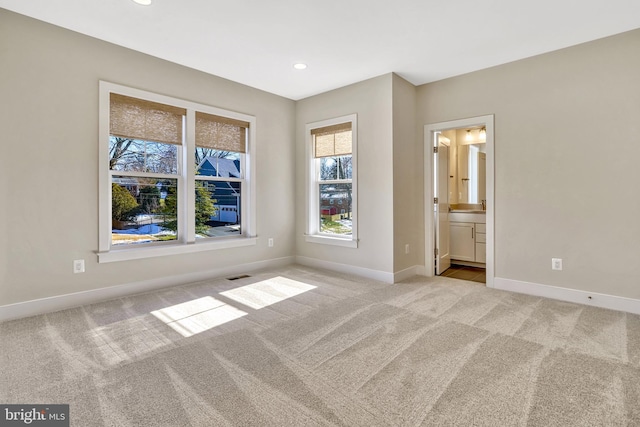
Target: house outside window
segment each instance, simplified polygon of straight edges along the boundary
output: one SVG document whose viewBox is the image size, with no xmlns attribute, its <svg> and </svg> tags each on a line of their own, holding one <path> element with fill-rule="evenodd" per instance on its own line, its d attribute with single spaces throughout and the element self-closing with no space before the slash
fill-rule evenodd
<svg viewBox="0 0 640 427">
<path fill-rule="evenodd" d="M 107 262 L 255 244 L 255 183 L 251 179 L 252 139 L 256 120 L 251 116 L 230 112 L 213 107 L 151 93 L 100 81 L 100 217 L 99 262 Z"/>
<path fill-rule="evenodd" d="M 196 128 L 195 155 L 196 173 L 195 177 L 196 201 L 196 236 L 200 238 L 229 236 L 242 234 L 242 193 L 243 189 L 246 151 L 246 130 L 250 127 L 248 122 L 204 113 L 196 111 Z M 198 203 L 199 197 L 208 198 L 212 201 L 211 206 Z"/>
<path fill-rule="evenodd" d="M 356 171 L 357 143 L 357 117 L 356 114 L 308 124 L 306 128 L 307 141 L 308 174 L 307 197 L 307 229 L 306 240 L 310 242 L 332 244 L 349 247 L 357 247 L 357 176 Z M 336 203 L 342 208 L 335 208 Z"/>
</svg>

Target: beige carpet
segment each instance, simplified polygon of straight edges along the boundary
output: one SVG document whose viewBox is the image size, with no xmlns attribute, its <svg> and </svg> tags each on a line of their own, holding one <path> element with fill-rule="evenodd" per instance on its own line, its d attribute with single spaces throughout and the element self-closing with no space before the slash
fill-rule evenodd
<svg viewBox="0 0 640 427">
<path fill-rule="evenodd" d="M 416 278 L 392 286 L 350 276 L 295 265 L 234 280 L 219 279 L 188 285 L 0 324 L 0 403 L 70 403 L 72 426 L 525 426 L 640 426 L 640 316 L 488 289 L 480 284 L 446 278 Z"/>
</svg>

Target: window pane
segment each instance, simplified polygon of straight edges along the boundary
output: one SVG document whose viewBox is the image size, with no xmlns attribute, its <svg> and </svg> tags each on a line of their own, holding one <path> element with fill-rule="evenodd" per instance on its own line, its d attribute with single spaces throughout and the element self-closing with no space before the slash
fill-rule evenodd
<svg viewBox="0 0 640 427">
<path fill-rule="evenodd" d="M 352 235 L 352 183 L 341 183 L 339 184 L 319 184 L 320 204 L 320 232 L 323 233 L 345 235 Z"/>
<path fill-rule="evenodd" d="M 177 240 L 177 179 L 168 179 L 138 178 L 119 176 L 112 176 L 112 245 L 125 245 L 155 242 L 169 240 Z"/>
<path fill-rule="evenodd" d="M 111 170 L 148 172 L 177 174 L 177 145 L 123 138 L 111 136 L 109 150 Z"/>
<path fill-rule="evenodd" d="M 241 234 L 241 183 L 229 181 L 214 181 L 196 180 L 196 198 L 195 221 L 196 237 L 200 238 L 213 237 L 221 237 Z"/>
<path fill-rule="evenodd" d="M 195 157 L 196 171 L 196 175 L 211 176 L 233 178 L 241 178 L 241 164 L 240 159 L 241 153 L 226 151 L 222 151 L 209 148 L 196 147 Z"/>
<path fill-rule="evenodd" d="M 338 156 L 336 157 L 326 157 L 319 159 L 320 163 L 320 180 L 352 179 L 352 156 Z"/>
</svg>

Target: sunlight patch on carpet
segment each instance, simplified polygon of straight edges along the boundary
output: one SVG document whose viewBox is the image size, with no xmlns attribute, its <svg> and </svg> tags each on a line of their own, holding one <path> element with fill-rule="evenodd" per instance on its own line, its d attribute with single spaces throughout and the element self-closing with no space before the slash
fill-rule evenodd
<svg viewBox="0 0 640 427">
<path fill-rule="evenodd" d="M 316 288 L 317 287 L 302 282 L 279 276 L 230 290 L 219 293 L 224 296 L 254 309 L 259 309 L 274 304 Z"/>
<path fill-rule="evenodd" d="M 182 303 L 151 312 L 150 313 L 186 338 L 236 319 L 246 315 L 247 313 L 209 296 Z"/>
</svg>

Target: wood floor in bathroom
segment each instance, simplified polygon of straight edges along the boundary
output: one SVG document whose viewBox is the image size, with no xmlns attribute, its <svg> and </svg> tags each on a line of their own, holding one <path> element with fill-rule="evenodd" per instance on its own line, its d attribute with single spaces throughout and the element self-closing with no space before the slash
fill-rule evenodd
<svg viewBox="0 0 640 427">
<path fill-rule="evenodd" d="M 452 264 L 450 268 L 443 272 L 441 276 L 464 280 L 472 281 L 480 283 L 486 283 L 486 270 L 482 268 L 467 266 Z"/>
</svg>

